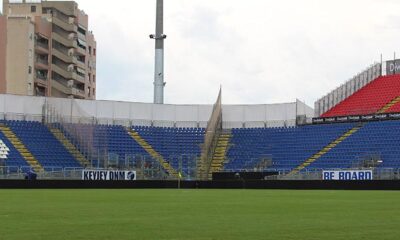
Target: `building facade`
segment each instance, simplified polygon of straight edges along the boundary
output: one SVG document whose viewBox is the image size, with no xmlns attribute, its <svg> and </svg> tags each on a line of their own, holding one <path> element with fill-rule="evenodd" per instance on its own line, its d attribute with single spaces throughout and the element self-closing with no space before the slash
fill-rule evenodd
<svg viewBox="0 0 400 240">
<path fill-rule="evenodd" d="M 0 18 L 0 93 L 34 96 L 45 96 L 81 99 L 96 99 L 96 58 L 97 50 L 95 38 L 88 26 L 88 15 L 79 9 L 77 3 L 72 1 L 49 1 L 31 0 L 15 1 L 3 0 L 3 14 Z"/>
</svg>

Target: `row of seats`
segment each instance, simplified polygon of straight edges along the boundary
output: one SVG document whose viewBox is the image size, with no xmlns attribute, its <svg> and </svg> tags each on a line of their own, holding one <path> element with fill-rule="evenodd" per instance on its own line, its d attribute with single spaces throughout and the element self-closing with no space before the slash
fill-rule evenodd
<svg viewBox="0 0 400 240">
<path fill-rule="evenodd" d="M 137 165 L 136 161 L 146 161 L 148 165 L 156 166 L 159 163 L 151 157 L 128 133 L 126 129 L 122 126 L 104 125 L 76 124 L 63 124 L 65 134 L 73 142 L 79 141 L 84 142 L 91 147 L 93 152 L 98 151 L 102 153 L 106 152 L 114 159 L 124 163 L 128 160 L 134 164 L 132 165 Z M 181 166 L 184 169 L 193 168 L 193 161 L 184 160 L 180 160 L 182 155 L 200 156 L 200 145 L 203 141 L 205 129 L 197 128 L 163 128 L 153 127 L 133 126 L 132 129 L 136 131 L 157 151 L 163 156 L 166 161 L 170 162 L 173 167 L 177 169 Z M 97 158 L 93 161 L 97 162 Z"/>
<path fill-rule="evenodd" d="M 359 162 L 366 159 L 373 158 L 383 160 L 379 167 L 384 168 L 400 168 L 400 150 L 398 146 L 400 145 L 400 121 L 386 121 L 382 122 L 372 122 L 364 125 L 362 128 L 326 154 L 319 160 L 309 166 L 309 168 L 326 168 L 325 162 L 332 162 L 332 165 L 337 168 L 344 167 L 351 167 L 355 165 Z M 336 164 L 333 164 L 337 159 L 342 161 Z"/>
<path fill-rule="evenodd" d="M 225 170 L 229 171 L 233 171 L 241 169 L 248 170 L 252 170 L 256 168 L 263 168 L 282 170 L 290 170 L 295 168 L 352 128 L 357 124 L 344 123 L 346 124 L 315 125 L 283 129 L 234 129 L 232 133 L 233 137 L 231 141 L 231 146 L 227 154 L 228 161 L 225 165 Z M 400 168 L 400 121 L 385 121 L 381 122 L 376 122 L 366 123 L 356 132 L 311 164 L 304 170 L 317 169 L 348 168 L 360 166 L 367 160 L 381 161 L 379 168 Z"/>
<path fill-rule="evenodd" d="M 142 158 L 151 159 L 150 155 L 131 137 L 123 126 L 111 125 L 100 125 L 78 124 L 63 124 L 64 131 L 68 138 L 73 142 L 84 142 L 89 149 L 93 152 L 100 156 L 106 154 L 111 155 L 119 161 L 124 162 L 128 159 L 132 159 L 136 156 L 141 156 Z M 93 159 L 96 162 L 100 159 Z"/>
<path fill-rule="evenodd" d="M 285 128 L 271 128 L 233 129 L 225 170 L 233 171 L 238 170 L 252 170 L 256 168 L 283 169 L 287 170 L 295 168 L 316 153 L 354 127 L 355 123 L 341 123 L 343 124 L 314 125 Z M 384 121 L 378 122 L 365 123 L 362 128 L 306 168 L 308 169 L 341 168 L 349 168 L 364 160 L 374 157 L 382 160 L 380 168 L 400 168 L 400 121 Z M 185 171 L 196 167 L 196 161 L 201 153 L 201 145 L 204 140 L 205 129 L 201 128 L 188 129 L 132 126 L 132 128 L 172 165 L 176 169 L 181 168 Z M 128 133 L 127 129 L 122 126 L 75 124 L 63 125 L 67 136 L 72 142 L 80 140 L 95 150 L 101 151 L 124 162 L 128 158 L 136 161 L 134 156 L 139 156 L 150 161 L 149 165 L 158 164 Z M 78 162 L 53 135 L 46 126 L 37 122 L 11 121 L 5 123 L 10 127 L 45 169 L 53 168 L 80 167 Z M 25 160 L 4 135 L 0 131 L 0 139 L 8 149 L 6 164 L 10 166 L 30 167 Z"/>
<path fill-rule="evenodd" d="M 259 163 L 263 161 L 269 161 L 273 163 L 268 168 L 281 169 L 291 169 L 296 167 L 304 161 L 353 127 L 353 124 L 338 124 L 336 125 L 314 125 L 295 128 L 257 129 L 233 129 L 232 132 L 231 146 L 228 151 L 227 156 L 229 161 L 225 165 L 225 170 L 233 171 L 236 169 L 250 169 L 257 168 Z"/>
<path fill-rule="evenodd" d="M 383 76 L 371 82 L 361 89 L 325 113 L 320 116 L 323 117 L 348 116 L 351 115 L 362 115 L 373 114 L 380 110 L 394 99 L 400 96 L 400 75 L 391 75 L 389 76 Z M 400 112 L 400 105 L 397 104 L 388 110 L 387 112 Z"/>
<path fill-rule="evenodd" d="M 144 139 L 176 169 L 182 168 L 184 171 L 195 167 L 196 159 L 201 155 L 201 145 L 204 141 L 205 128 L 176 128 L 154 127 L 133 126 L 132 129 L 137 132 Z"/>
<path fill-rule="evenodd" d="M 0 132 L 0 139 L 8 149 L 9 150 L 7 156 L 8 157 L 4 160 L 4 164 L 7 166 L 30 167 L 29 166 L 29 165 L 25 160 L 23 157 L 15 147 L 1 131 Z M 15 172 L 19 171 L 18 170 L 18 168 L 14 168 Z"/>
<path fill-rule="evenodd" d="M 17 136 L 43 167 L 57 167 L 61 168 L 72 167 L 74 168 L 81 167 L 80 163 L 74 158 L 58 140 L 50 131 L 46 126 L 38 122 L 12 121 L 6 123 Z"/>
</svg>

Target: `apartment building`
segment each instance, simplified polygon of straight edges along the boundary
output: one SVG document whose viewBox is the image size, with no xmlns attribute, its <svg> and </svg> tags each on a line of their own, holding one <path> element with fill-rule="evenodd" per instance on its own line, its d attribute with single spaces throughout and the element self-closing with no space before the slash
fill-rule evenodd
<svg viewBox="0 0 400 240">
<path fill-rule="evenodd" d="M 88 15 L 78 8 L 78 3 L 70 1 L 13 0 L 15 1 L 3 0 L 3 14 L 0 18 L 0 93 L 35 96 L 46 96 L 66 98 L 89 99 L 96 99 L 96 43 L 93 33 L 89 30 Z"/>
</svg>

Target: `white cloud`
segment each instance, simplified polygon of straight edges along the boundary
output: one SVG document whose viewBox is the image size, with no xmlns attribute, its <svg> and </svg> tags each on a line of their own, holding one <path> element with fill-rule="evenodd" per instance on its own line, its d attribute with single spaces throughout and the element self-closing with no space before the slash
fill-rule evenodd
<svg viewBox="0 0 400 240">
<path fill-rule="evenodd" d="M 165 0 L 165 32 L 168 36 L 166 43 L 166 85 L 165 93 L 166 103 L 212 103 L 215 99 L 219 86 L 223 85 L 224 103 L 265 103 L 294 101 L 297 97 L 312 106 L 315 100 L 379 59 L 381 52 L 388 58 L 392 58 L 393 51 L 399 51 L 397 41 L 400 37 L 399 13 L 400 1 L 388 0 L 279 0 Z M 148 35 L 154 32 L 155 14 L 155 0 L 114 0 L 111 5 L 109 1 L 78 0 L 80 7 L 89 14 L 91 27 L 94 31 L 98 44 L 98 99 L 108 99 L 151 102 L 153 98 L 153 66 L 154 42 L 148 39 Z"/>
</svg>

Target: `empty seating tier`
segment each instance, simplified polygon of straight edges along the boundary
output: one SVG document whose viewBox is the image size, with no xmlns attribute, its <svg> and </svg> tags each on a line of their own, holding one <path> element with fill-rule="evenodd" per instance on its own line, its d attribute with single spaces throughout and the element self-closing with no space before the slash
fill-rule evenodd
<svg viewBox="0 0 400 240">
<path fill-rule="evenodd" d="M 396 100 L 400 95 L 400 75 L 393 75 L 389 76 L 384 76 L 377 79 L 373 81 L 346 99 L 325 113 L 320 116 L 323 117 L 348 116 L 353 115 L 362 115 L 373 114 L 379 112 L 399 112 L 400 108 Z M 395 104 L 392 108 L 390 104 Z"/>
<path fill-rule="evenodd" d="M 65 135 L 72 143 L 82 142 L 86 145 L 79 148 L 84 149 L 89 148 L 93 155 L 91 157 L 94 167 L 104 167 L 104 163 L 100 158 L 104 158 L 105 156 L 111 159 L 119 165 L 122 164 L 140 167 L 138 164 L 142 165 L 142 163 L 147 165 L 156 164 L 155 160 L 128 134 L 128 130 L 122 126 L 116 125 L 104 125 L 82 124 L 64 124 L 63 127 Z M 141 163 L 136 163 L 137 161 L 141 161 Z"/>
<path fill-rule="evenodd" d="M 10 141 L 4 135 L 0 130 L 0 138 L 7 147 L 9 150 L 7 155 L 7 159 L 4 160 L 4 165 L 12 168 L 8 169 L 12 172 L 18 172 L 18 171 L 20 167 L 24 168 L 29 169 L 30 166 L 24 158 Z"/>
<path fill-rule="evenodd" d="M 398 147 L 400 144 L 400 121 L 385 121 L 381 122 L 373 122 L 366 124 L 351 136 L 345 140 L 315 162 L 310 165 L 309 168 L 316 169 L 339 168 L 358 168 L 361 161 L 370 159 L 381 160 L 380 168 L 400 168 L 400 148 Z"/>
<path fill-rule="evenodd" d="M 177 128 L 155 127 L 135 126 L 131 128 L 138 133 L 145 140 L 166 160 L 171 164 L 175 170 L 182 168 L 184 173 L 192 169 L 195 170 L 197 158 L 201 156 L 201 148 L 200 146 L 204 140 L 205 128 Z"/>
<path fill-rule="evenodd" d="M 227 155 L 228 161 L 225 165 L 225 170 L 231 171 L 246 170 L 252 170 L 264 160 L 271 162 L 266 166 L 271 169 L 286 170 L 294 169 L 306 160 L 355 126 L 352 124 L 337 124 L 335 125 L 314 125 L 294 128 L 278 128 L 256 129 L 234 129 L 232 132 L 231 146 Z"/>
<path fill-rule="evenodd" d="M 38 122 L 16 121 L 7 121 L 6 125 L 10 127 L 13 131 L 24 144 L 29 151 L 46 171 L 50 171 L 68 167 L 74 168 L 78 168 L 82 167 L 75 159 L 65 148 L 54 136 L 49 130 L 46 126 Z"/>
<path fill-rule="evenodd" d="M 305 164 L 301 170 L 357 168 L 362 167 L 364 162 L 371 160 L 377 161 L 379 168 L 400 168 L 400 130 L 400 121 L 383 121 L 366 123 L 359 127 L 355 124 L 346 123 L 342 124 L 316 125 L 293 128 L 258 129 L 237 129 L 233 130 L 232 146 L 229 150 L 228 155 L 228 163 L 224 165 L 226 171 L 253 170 L 261 165 L 263 169 L 284 170 L 291 170 L 297 167 L 331 144 L 330 148 L 313 161 L 309 161 L 310 164 Z M 331 143 L 337 139 L 343 139 L 335 144 Z M 351 131 L 351 135 L 345 133 L 352 129 L 358 129 Z M 268 164 L 262 161 L 266 160 L 270 160 Z"/>
</svg>

